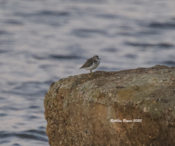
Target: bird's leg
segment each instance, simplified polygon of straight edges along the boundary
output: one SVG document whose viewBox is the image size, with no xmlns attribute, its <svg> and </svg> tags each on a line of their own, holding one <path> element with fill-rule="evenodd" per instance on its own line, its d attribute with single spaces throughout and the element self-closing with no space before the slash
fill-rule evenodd
<svg viewBox="0 0 175 146">
<path fill-rule="evenodd" d="M 90 74 L 89 76 L 90 78 L 92 74 L 92 70 L 90 70 Z"/>
</svg>

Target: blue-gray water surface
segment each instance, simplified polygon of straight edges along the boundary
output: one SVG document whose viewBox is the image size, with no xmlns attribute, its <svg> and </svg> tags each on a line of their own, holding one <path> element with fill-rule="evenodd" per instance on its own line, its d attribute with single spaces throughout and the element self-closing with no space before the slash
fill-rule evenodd
<svg viewBox="0 0 175 146">
<path fill-rule="evenodd" d="M 94 0 L 0 0 L 0 94 L 0 146 L 48 146 L 48 139 L 45 132 L 46 124 L 44 117 L 43 101 L 45 93 L 48 89 L 51 83 L 67 76 L 79 74 L 88 72 L 79 69 L 86 59 L 97 53 L 101 58 L 101 63 L 98 70 L 111 71 L 117 71 L 123 69 L 142 67 L 148 67 L 159 64 L 175 66 L 175 0 Z"/>
</svg>

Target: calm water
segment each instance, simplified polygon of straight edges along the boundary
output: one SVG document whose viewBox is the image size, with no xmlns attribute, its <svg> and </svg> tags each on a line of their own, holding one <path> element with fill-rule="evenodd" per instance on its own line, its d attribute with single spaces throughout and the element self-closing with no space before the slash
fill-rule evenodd
<svg viewBox="0 0 175 146">
<path fill-rule="evenodd" d="M 0 0 L 0 94 L 0 145 L 5 146 L 48 146 L 48 139 L 45 133 L 46 122 L 44 118 L 44 112 L 43 103 L 44 95 L 49 87 L 50 83 L 63 77 L 83 73 L 87 72 L 79 69 L 85 59 L 98 53 L 102 60 L 98 70 L 113 71 L 124 69 L 140 67 L 148 67 L 157 64 L 163 64 L 171 66 L 175 66 L 175 1 L 173 0 L 119 0 L 26 0 Z"/>
</svg>

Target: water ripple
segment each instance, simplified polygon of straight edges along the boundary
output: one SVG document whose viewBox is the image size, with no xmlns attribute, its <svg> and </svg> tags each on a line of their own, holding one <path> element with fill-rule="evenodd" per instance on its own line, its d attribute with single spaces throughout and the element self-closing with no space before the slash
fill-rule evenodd
<svg viewBox="0 0 175 146">
<path fill-rule="evenodd" d="M 22 146 L 20 144 L 16 143 L 14 144 L 12 145 L 14 146 Z"/>
<path fill-rule="evenodd" d="M 133 59 L 137 58 L 137 55 L 133 54 L 126 54 L 125 57 L 128 58 Z"/>
<path fill-rule="evenodd" d="M 3 117 L 8 115 L 4 113 L 0 113 L 0 117 Z"/>
<path fill-rule="evenodd" d="M 149 27 L 155 28 L 159 28 L 162 29 L 160 28 L 169 29 L 174 29 L 175 27 L 175 22 L 153 22 L 149 24 Z"/>
<path fill-rule="evenodd" d="M 153 47 L 166 48 L 170 48 L 174 47 L 174 45 L 169 43 L 154 43 L 156 44 L 150 43 L 144 43 L 130 42 L 125 42 L 126 45 L 137 47 Z"/>
<path fill-rule="evenodd" d="M 116 19 L 120 18 L 119 15 L 113 14 L 98 14 L 95 16 L 107 19 Z"/>
<path fill-rule="evenodd" d="M 72 34 L 78 37 L 84 37 L 84 38 L 94 35 L 102 35 L 106 36 L 107 34 L 108 33 L 104 30 L 96 29 L 89 29 L 83 28 L 81 29 L 74 29 L 72 32 Z"/>
<path fill-rule="evenodd" d="M 33 55 L 33 58 L 40 60 L 50 59 L 59 60 L 66 60 L 79 59 L 81 58 L 81 56 L 73 55 L 63 55 L 57 54 L 59 55 L 53 54 L 49 54 L 51 55 L 45 56 Z"/>
<path fill-rule="evenodd" d="M 15 15 L 17 16 L 28 17 L 32 17 L 45 16 L 45 17 L 52 16 L 61 17 L 59 16 L 65 17 L 66 16 L 70 16 L 70 13 L 65 11 L 61 11 L 47 10 L 43 10 L 41 11 L 30 13 L 20 12 L 16 12 Z"/>
<path fill-rule="evenodd" d="M 7 24 L 18 25 L 23 25 L 23 22 L 15 19 L 8 19 L 3 22 Z"/>
<path fill-rule="evenodd" d="M 9 143 L 9 140 L 1 140 L 0 143 L 1 144 Z"/>
<path fill-rule="evenodd" d="M 45 10 L 41 11 L 37 13 L 35 13 L 35 15 L 39 15 L 50 16 L 60 16 L 58 17 L 63 16 L 65 17 L 66 16 L 70 16 L 70 13 L 66 11 L 58 11 L 48 10 Z"/>
<path fill-rule="evenodd" d="M 31 109 L 39 109 L 41 107 L 33 105 L 28 107 Z"/>
<path fill-rule="evenodd" d="M 175 61 L 174 61 L 166 60 L 168 61 L 164 61 L 161 63 L 169 66 L 175 66 Z"/>
<path fill-rule="evenodd" d="M 6 35 L 11 34 L 9 32 L 4 30 L 0 30 L 0 35 Z"/>
<path fill-rule="evenodd" d="M 119 50 L 117 48 L 113 47 L 108 47 L 110 48 L 106 48 L 100 49 L 103 51 L 108 52 L 110 52 L 108 53 L 113 52 L 111 53 L 116 52 Z"/>
<path fill-rule="evenodd" d="M 34 140 L 43 141 L 47 142 L 48 140 L 44 131 L 38 130 L 28 130 L 26 131 L 16 132 L 12 132 L 0 131 L 0 137 L 3 138 L 16 137 L 24 139 L 29 139 Z"/>
<path fill-rule="evenodd" d="M 4 50 L 0 50 L 0 54 L 6 53 L 10 51 Z"/>
</svg>

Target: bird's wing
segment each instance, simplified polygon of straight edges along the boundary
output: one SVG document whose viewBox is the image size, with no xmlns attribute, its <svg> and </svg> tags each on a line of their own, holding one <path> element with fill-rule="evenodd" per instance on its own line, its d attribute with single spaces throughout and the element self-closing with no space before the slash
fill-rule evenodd
<svg viewBox="0 0 175 146">
<path fill-rule="evenodd" d="M 89 67 L 93 64 L 93 62 L 92 58 L 88 59 L 80 68 L 84 68 Z"/>
</svg>

